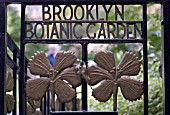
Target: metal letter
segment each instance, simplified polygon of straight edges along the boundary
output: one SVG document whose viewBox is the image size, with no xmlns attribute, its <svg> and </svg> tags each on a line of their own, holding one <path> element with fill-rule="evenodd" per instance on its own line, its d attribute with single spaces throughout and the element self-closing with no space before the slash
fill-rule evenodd
<svg viewBox="0 0 170 115">
<path fill-rule="evenodd" d="M 91 11 L 92 11 L 92 10 L 94 6 L 95 5 L 91 5 L 90 9 L 88 9 L 88 6 L 90 5 L 86 5 L 86 14 L 87 18 L 86 16 L 87 20 L 89 20 L 89 14 L 92 20 L 94 20 L 94 18 Z"/>
<path fill-rule="evenodd" d="M 48 5 L 43 5 L 42 8 L 42 13 L 43 17 L 42 15 L 43 19 L 44 20 L 50 20 L 52 16 L 50 12 L 50 6 Z M 48 16 L 49 17 L 46 16 L 47 14 Z M 48 10 L 45 10 L 46 9 Z"/>
<path fill-rule="evenodd" d="M 125 37 L 126 33 L 126 28 L 124 24 L 122 23 L 117 23 L 117 38 L 122 38 L 123 39 Z M 122 37 L 120 34 L 120 25 L 123 29 L 123 32 Z"/>
<path fill-rule="evenodd" d="M 84 9 L 82 5 L 76 5 L 74 12 L 74 15 L 76 20 L 83 20 L 84 16 Z M 81 10 L 82 13 L 80 18 L 78 19 L 77 14 L 76 16 L 77 12 L 78 11 L 81 11 L 79 10 L 76 9 L 81 8 Z M 78 12 L 78 13 L 79 14 L 81 13 Z"/>
<path fill-rule="evenodd" d="M 58 39 L 59 37 L 57 29 L 56 23 L 54 23 L 52 29 L 51 35 L 50 38 L 53 38 L 53 34 L 54 36 L 55 34 Z"/>
<path fill-rule="evenodd" d="M 136 34 L 136 30 L 138 32 L 141 38 L 142 38 L 142 30 L 139 29 L 137 25 L 137 23 L 135 23 L 134 26 L 134 36 L 138 36 Z"/>
<path fill-rule="evenodd" d="M 65 20 L 71 20 L 73 17 L 73 9 L 71 5 L 66 5 L 63 10 L 63 16 Z M 68 19 L 66 16 L 67 15 L 66 10 L 68 7 L 70 10 L 70 14 L 69 12 L 70 16 Z"/>
<path fill-rule="evenodd" d="M 87 26 L 86 31 L 87 37 L 91 39 L 95 39 L 96 37 L 96 33 L 94 33 L 94 36 L 90 36 L 89 31 L 89 29 L 91 25 L 95 26 L 97 24 L 93 23 L 89 23 Z"/>
<path fill-rule="evenodd" d="M 60 38 L 63 38 L 63 34 L 62 33 L 64 32 L 66 36 L 66 38 L 69 38 L 69 24 L 68 23 L 66 23 L 66 27 L 64 28 L 64 26 L 62 25 L 62 23 L 60 23 Z M 65 28 L 67 28 L 65 29 Z M 68 29 L 66 30 L 66 29 Z"/>
<path fill-rule="evenodd" d="M 115 24 L 111 23 L 108 23 L 107 26 L 108 38 L 110 38 L 110 34 L 112 34 L 113 38 L 117 38 L 116 37 L 114 33 L 116 29 L 116 28 Z M 110 27 L 111 26 L 113 27 Z M 112 29 L 111 30 L 111 28 L 112 28 Z"/>
<path fill-rule="evenodd" d="M 60 6 L 58 5 L 53 5 L 53 20 L 56 20 L 55 16 L 57 15 L 60 21 L 61 20 L 62 20 L 60 16 L 60 14 L 62 10 Z M 58 8 L 58 11 L 56 13 L 56 8 Z"/>
<path fill-rule="evenodd" d="M 117 5 L 115 5 L 115 19 L 118 20 L 118 14 L 123 21 L 124 19 L 124 5 L 122 5 L 122 12 L 120 12 L 119 7 L 118 9 Z"/>
<path fill-rule="evenodd" d="M 105 28 L 104 27 L 104 23 L 101 23 L 100 30 L 99 31 L 98 38 L 99 40 L 101 35 L 105 37 L 103 38 L 106 38 Z M 103 30 L 103 34 L 102 32 Z"/>
<path fill-rule="evenodd" d="M 32 31 L 33 29 L 33 25 L 30 23 L 26 23 L 26 27 L 25 31 L 26 35 L 26 38 L 30 38 L 30 39 L 34 36 L 34 32 Z M 28 37 L 28 35 L 29 35 L 29 36 Z"/>
<path fill-rule="evenodd" d="M 106 16 L 106 20 L 108 20 L 108 16 L 110 11 L 112 7 L 112 6 L 111 4 L 109 8 L 108 9 L 108 11 L 105 5 L 103 5 L 104 11 L 105 9 Z"/>
<path fill-rule="evenodd" d="M 41 23 L 36 23 L 34 29 L 34 33 L 36 38 L 43 38 L 44 34 L 44 25 Z M 36 31 L 40 29 L 41 31 L 42 29 L 41 34 L 42 35 L 38 36 L 39 32 Z M 38 28 L 38 25 L 40 25 L 40 28 Z"/>
<path fill-rule="evenodd" d="M 129 23 L 126 24 L 127 32 L 127 39 L 135 39 L 136 38 L 136 34 L 133 34 L 135 35 L 130 37 L 129 35 L 131 34 L 132 36 L 133 32 L 132 30 L 131 32 L 130 30 L 130 26 L 135 26 L 133 25 L 135 24 Z M 133 28 L 134 28 L 135 27 L 133 27 Z M 135 29 L 134 31 L 135 32 Z"/>
<path fill-rule="evenodd" d="M 78 39 L 82 39 L 83 36 L 78 37 L 76 34 L 76 33 L 75 29 L 77 25 L 83 26 L 82 25 L 82 23 L 75 23 L 75 25 L 73 27 L 73 32 L 74 36 Z"/>
<path fill-rule="evenodd" d="M 44 23 L 45 26 L 46 24 L 46 30 L 47 38 L 51 37 L 49 35 L 49 26 L 52 24 L 50 23 Z"/>
</svg>

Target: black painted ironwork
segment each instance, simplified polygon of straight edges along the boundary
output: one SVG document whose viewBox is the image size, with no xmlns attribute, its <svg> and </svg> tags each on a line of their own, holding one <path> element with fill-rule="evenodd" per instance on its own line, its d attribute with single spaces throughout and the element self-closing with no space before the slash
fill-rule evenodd
<svg viewBox="0 0 170 115">
<path fill-rule="evenodd" d="M 162 22 L 163 26 L 163 49 L 162 47 L 163 51 L 163 67 L 162 65 L 163 69 L 162 74 L 163 74 L 164 82 L 164 115 L 170 114 L 170 111 L 167 109 L 169 109 L 168 105 L 169 107 L 170 97 L 169 99 L 170 95 L 170 90 L 169 86 L 170 78 L 168 77 L 170 73 L 169 69 L 168 69 L 170 66 L 170 59 L 169 61 L 170 54 L 168 53 L 170 49 L 170 45 L 169 47 L 170 42 L 169 37 L 170 21 L 170 0 L 166 0 L 168 1 L 164 3 L 163 6 L 163 18 Z"/>
<path fill-rule="evenodd" d="M 19 98 L 22 100 L 19 100 L 19 114 L 22 115 L 26 115 L 26 107 L 25 109 L 26 105 L 26 101 L 25 86 L 25 46 L 23 42 L 23 41 L 25 34 L 24 27 L 25 29 L 24 19 L 25 21 L 25 6 L 26 8 L 25 4 L 22 4 L 21 7 L 21 30 L 20 45 L 20 58 L 19 63 L 20 67 L 19 80 Z"/>
<path fill-rule="evenodd" d="M 56 3 L 61 4 L 71 4 L 69 3 L 76 4 L 81 4 L 79 3 L 84 4 L 138 4 L 153 3 L 162 3 L 166 1 L 164 0 L 142 0 L 138 1 L 134 0 L 126 1 L 128 0 L 107 0 L 103 1 L 99 0 L 92 0 L 94 1 L 88 0 L 70 0 L 66 1 L 62 0 L 46 0 L 42 2 L 42 0 L 35 0 L 37 1 L 31 0 L 1 0 L 0 3 L 5 3 L 3 2 L 10 3 L 25 3 L 30 5 L 33 4 L 31 5 L 44 4 L 58 4 Z"/>
<path fill-rule="evenodd" d="M 144 72 L 143 73 L 144 79 L 143 77 L 144 81 L 144 114 L 148 114 L 148 65 L 147 50 L 147 5 L 145 5 L 147 4 L 143 5 L 143 62 L 144 60 L 143 68 Z"/>
<path fill-rule="evenodd" d="M 13 95 L 15 100 L 13 113 L 11 114 L 16 115 L 17 115 L 17 101 L 18 103 L 17 96 L 17 91 L 18 93 L 17 89 L 18 91 L 17 86 L 17 76 L 19 71 L 19 67 L 17 63 L 18 62 L 19 54 L 20 50 L 19 49 L 12 39 L 8 33 L 7 34 L 7 46 L 12 53 L 12 55 L 13 53 L 12 58 L 8 55 L 10 54 L 7 54 L 7 60 L 6 58 L 7 62 L 6 63 L 9 67 L 10 68 L 12 69 L 14 82 Z M 28 59 L 26 57 L 25 63 L 28 63 Z"/>
<path fill-rule="evenodd" d="M 18 103 L 17 96 L 17 73 L 18 67 L 17 66 L 13 68 L 13 73 L 14 85 L 13 94 L 15 101 L 14 106 L 13 115 L 17 115 L 17 101 Z M 17 63 L 17 54 L 18 54 L 17 50 L 14 50 L 13 53 L 13 59 L 14 63 L 18 64 Z"/>
<path fill-rule="evenodd" d="M 80 115 L 78 114 L 87 115 L 95 115 L 93 114 L 101 115 L 105 115 L 103 114 L 110 115 L 118 115 L 118 113 L 116 112 L 82 112 L 76 111 L 78 112 L 73 111 L 75 112 L 51 112 L 51 114 L 49 115 L 61 115 L 65 114 L 68 115 L 66 114 L 73 115 Z"/>
<path fill-rule="evenodd" d="M 1 43 L 0 48 L 0 57 L 1 55 L 0 62 L 0 93 L 1 91 L 0 96 L 0 100 L 1 104 L 0 113 L 4 115 L 6 111 L 5 108 L 6 110 L 6 105 L 5 98 L 6 92 L 5 88 L 6 89 L 5 85 L 6 77 L 6 47 L 7 45 L 6 40 L 7 42 L 6 37 L 6 5 L 5 3 L 1 3 L 0 6 L 0 13 L 1 11 L 0 15 L 1 19 L 0 17 L 0 21 L 2 24 L 0 24 L 0 45 Z"/>
<path fill-rule="evenodd" d="M 13 115 L 17 115 L 17 101 L 18 103 L 17 96 L 17 91 L 18 93 L 17 89 L 18 91 L 17 86 L 17 77 L 19 69 L 19 67 L 17 63 L 18 62 L 19 54 L 20 50 L 19 49 L 14 42 L 8 33 L 7 34 L 7 46 L 12 53 L 12 55 L 13 53 L 12 58 L 8 55 L 10 54 L 7 54 L 6 64 L 10 67 L 9 68 L 13 69 L 12 70 L 14 82 L 13 94 L 15 101 L 14 105 L 14 109 L 12 113 Z M 28 59 L 26 57 L 25 63 L 28 63 Z"/>
<path fill-rule="evenodd" d="M 88 99 L 87 94 L 87 84 L 85 80 L 83 78 L 82 81 L 82 111 L 87 111 L 88 109 L 87 99 L 88 101 L 87 97 Z M 84 61 L 87 68 L 88 58 L 88 49 L 87 51 L 88 47 L 88 44 L 86 43 L 81 44 L 82 46 L 82 61 Z"/>
<path fill-rule="evenodd" d="M 77 43 L 82 45 L 82 59 L 85 63 L 87 68 L 87 59 L 88 44 L 92 43 L 99 44 L 97 43 L 108 44 L 131 43 L 139 43 L 143 45 L 143 62 L 144 90 L 144 115 L 148 115 L 148 70 L 147 47 L 147 4 L 151 2 L 157 3 L 161 3 L 163 6 L 163 19 L 162 23 L 163 27 L 163 65 L 164 89 L 164 114 L 170 114 L 169 106 L 170 102 L 170 90 L 169 86 L 170 78 L 168 77 L 170 74 L 169 67 L 170 69 L 170 62 L 169 58 L 170 56 L 169 52 L 170 48 L 169 44 L 170 44 L 169 34 L 170 26 L 170 0 L 120 0 L 106 0 L 101 2 L 101 0 L 67 0 L 69 1 L 61 0 L 44 0 L 46 1 L 38 0 L 0 0 L 0 39 L 0 89 L 0 113 L 4 115 L 6 114 L 5 105 L 5 90 L 6 68 L 6 63 L 13 70 L 14 84 L 14 88 L 13 93 L 15 100 L 15 104 L 14 108 L 13 115 L 16 115 L 16 108 L 17 110 L 16 102 L 19 101 L 19 115 L 26 115 L 26 103 L 25 86 L 26 80 L 25 75 L 27 71 L 26 70 L 28 60 L 26 60 L 25 55 L 25 44 L 31 43 L 54 44 L 73 44 Z M 16 3 L 21 4 L 21 27 L 20 50 L 16 47 L 15 43 L 11 40 L 10 36 L 6 33 L 6 7 L 8 3 Z M 43 14 L 49 15 L 49 19 L 43 15 L 43 21 L 25 21 L 25 9 L 27 5 L 43 5 L 43 8 L 49 8 L 48 5 L 51 5 L 60 9 L 59 12 L 54 12 L 54 14 L 50 14 L 50 12 L 44 10 Z M 89 4 L 98 6 L 99 5 L 115 5 L 121 5 L 122 10 L 117 9 L 116 14 L 120 16 L 121 20 L 117 20 L 117 18 L 114 20 L 108 20 L 109 9 L 106 10 L 104 6 L 103 7 L 106 13 L 106 19 L 98 19 L 98 13 L 96 13 L 96 17 L 93 16 L 90 10 Z M 125 21 L 123 17 L 123 6 L 128 4 L 137 4 L 143 6 L 143 19 L 139 21 Z M 87 112 L 51 112 L 51 115 L 60 114 L 108 114 L 108 115 L 112 114 L 116 115 L 118 114 L 116 111 L 112 112 L 88 112 L 87 92 L 87 84 L 83 78 L 82 81 L 82 110 Z M 117 34 L 115 36 L 112 31 L 107 31 L 111 36 L 106 35 L 102 32 L 105 28 L 104 24 L 109 26 L 116 27 L 121 25 L 126 31 L 125 35 L 120 37 L 119 35 L 119 30 L 115 30 Z M 70 8 L 71 12 L 76 11 L 79 7 L 82 11 L 82 16 L 80 17 L 76 16 L 76 13 L 72 13 L 69 18 L 65 16 L 65 12 L 62 19 L 59 13 L 62 9 L 59 5 L 65 5 L 65 9 Z M 83 26 L 83 24 L 87 24 L 86 29 L 86 34 L 89 39 L 84 39 L 83 36 L 78 36 L 75 30 L 77 26 Z M 88 32 L 90 27 L 94 26 L 96 23 L 100 23 L 101 25 L 99 29 L 100 34 L 95 36 L 90 36 Z M 16 77 L 18 68 L 20 68 L 19 79 L 19 100 L 17 100 Z M 134 25 L 134 29 L 140 38 L 136 39 L 137 35 L 135 34 L 133 38 L 130 38 L 129 33 L 130 33 L 129 29 L 128 29 L 130 25 Z M 56 28 L 55 24 L 58 24 L 60 27 L 60 32 L 63 32 L 58 35 L 54 32 Z M 13 58 L 10 58 L 6 51 L 7 46 L 13 53 Z M 41 35 L 36 34 L 38 25 L 42 28 Z M 76 110 L 76 99 L 74 99 L 73 103 L 73 110 Z M 45 104 L 44 109 L 45 113 L 49 114 L 49 110 Z M 52 25 L 53 32 L 50 33 L 48 30 L 49 25 Z M 19 67 L 17 64 L 17 57 L 19 54 Z M 67 39 L 63 39 L 63 34 L 66 34 Z M 44 34 L 45 30 L 49 35 L 45 36 Z M 32 33 L 32 36 L 27 36 L 27 33 Z M 104 39 L 100 39 L 100 36 L 104 36 Z M 53 17 L 51 16 L 57 16 L 58 20 Z M 66 28 L 61 24 L 64 24 L 68 27 Z M 49 92 L 46 97 L 49 99 Z M 75 8 L 71 7 L 71 5 L 75 5 Z M 64 106 L 62 106 L 62 110 L 64 110 Z M 27 28 L 28 25 L 31 29 Z M 70 20 L 74 18 L 76 20 Z M 44 29 L 46 25 L 47 29 Z M 56 36 L 53 40 L 53 36 Z M 98 39 L 94 39 L 98 36 Z M 83 4 L 86 8 L 84 9 Z M 52 18 L 54 20 L 49 20 Z M 98 12 L 98 9 L 95 10 Z M 122 39 L 116 39 L 120 38 Z"/>
<path fill-rule="evenodd" d="M 4 66 L 1 62 L 1 68 L 0 72 L 1 78 L 5 80 L 7 78 L 2 76 L 4 75 L 2 74 L 5 74 L 6 77 L 6 73 L 4 70 L 6 69 L 6 65 L 8 65 L 10 69 L 11 68 L 13 75 L 14 83 L 13 94 L 15 101 L 14 105 L 14 109 L 12 113 L 13 115 L 17 115 L 17 101 L 18 103 L 17 96 L 17 76 L 19 67 L 17 63 L 19 52 L 20 52 L 19 49 L 12 39 L 8 33 L 7 34 L 5 27 L 6 29 L 6 4 L 1 4 L 1 5 L 0 9 L 2 13 L 0 14 L 2 15 L 0 19 L 2 23 L 0 27 L 1 27 L 0 30 L 2 31 L 0 31 L 1 42 L 5 42 L 4 43 L 0 43 L 1 48 L 0 55 L 1 53 L 1 58 L 4 64 L 5 64 Z M 1 109 L 0 113 L 2 114 L 6 114 L 6 108 L 5 97 L 3 98 L 3 96 L 0 100 L 4 100 L 4 101 L 5 102 L 0 101 L 2 102 L 1 107 Z M 12 57 L 11 58 L 9 54 L 7 54 L 6 50 L 7 46 L 12 53 Z M 5 82 L 3 83 L 1 79 L 2 86 L 3 84 L 2 88 L 4 89 L 5 93 L 0 93 L 4 95 L 6 94 L 5 87 Z M 26 61 L 27 62 L 28 62 L 27 58 Z M 4 71 L 5 73 L 1 72 Z M 4 56 L 5 58 L 2 57 Z"/>
</svg>

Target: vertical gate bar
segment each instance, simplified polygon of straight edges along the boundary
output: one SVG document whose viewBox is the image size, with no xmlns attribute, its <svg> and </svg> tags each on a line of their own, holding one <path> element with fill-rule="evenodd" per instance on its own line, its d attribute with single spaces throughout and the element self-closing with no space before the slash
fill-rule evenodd
<svg viewBox="0 0 170 115">
<path fill-rule="evenodd" d="M 143 71 L 144 81 L 144 115 L 147 115 L 148 113 L 148 62 L 147 53 L 148 55 L 147 50 L 147 4 L 144 4 L 143 7 L 143 31 L 142 29 L 143 33 L 143 63 L 144 61 L 143 66 L 143 67 L 144 73 Z"/>
<path fill-rule="evenodd" d="M 43 100 L 41 98 L 40 103 L 41 103 L 40 106 L 40 111 L 43 112 Z"/>
<path fill-rule="evenodd" d="M 88 106 L 87 105 L 87 84 L 85 80 L 83 78 L 82 80 L 82 111 L 87 111 Z M 87 60 L 88 62 L 88 51 L 87 47 L 88 49 L 88 44 L 87 43 L 83 43 L 82 46 L 82 61 L 84 61 L 86 65 L 87 68 L 87 62 L 88 64 Z"/>
<path fill-rule="evenodd" d="M 50 96 L 50 90 L 48 88 L 47 95 L 47 115 L 51 114 L 50 113 L 50 99 L 51 101 Z"/>
<path fill-rule="evenodd" d="M 13 68 L 13 74 L 14 84 L 13 95 L 15 100 L 14 105 L 13 115 L 17 115 L 17 67 Z M 15 50 L 14 52 L 13 50 L 13 60 L 17 65 L 17 53 L 19 53 Z"/>
<path fill-rule="evenodd" d="M 25 88 L 25 47 L 24 43 L 25 29 L 25 6 L 26 8 L 25 4 L 21 4 L 21 31 L 20 46 L 20 55 L 19 60 L 20 58 L 19 63 L 20 67 L 19 80 L 19 114 L 22 115 L 26 115 L 26 103 Z"/>
<path fill-rule="evenodd" d="M 170 73 L 170 51 L 169 53 L 170 49 L 170 31 L 169 33 L 170 29 L 170 0 L 167 0 L 163 5 L 163 19 L 164 17 L 163 22 L 163 64 L 162 68 L 163 78 L 164 86 L 163 84 L 164 88 L 164 115 L 170 115 L 170 107 L 169 109 L 170 105 L 170 75 L 169 77 Z"/>
<path fill-rule="evenodd" d="M 6 78 L 6 54 L 7 56 L 6 51 L 7 44 L 6 35 L 6 7 L 5 3 L 0 3 L 0 24 L 1 22 L 0 27 L 0 114 L 2 115 L 6 115 L 6 92 L 5 88 L 6 89 L 5 85 L 6 83 L 5 84 Z"/>
<path fill-rule="evenodd" d="M 77 109 L 77 93 L 76 94 L 74 98 L 73 97 L 72 106 L 72 111 L 76 111 Z M 76 89 L 77 88 L 73 87 L 75 90 L 77 92 L 76 90 Z"/>
<path fill-rule="evenodd" d="M 40 110 L 42 113 L 44 115 L 44 102 L 43 104 L 44 96 L 40 101 L 41 105 L 40 103 Z M 40 77 L 42 77 L 41 75 Z"/>
<path fill-rule="evenodd" d="M 61 111 L 65 111 L 65 103 L 59 102 L 59 110 Z"/>
<path fill-rule="evenodd" d="M 44 102 L 43 107 L 44 105 L 43 109 L 44 107 L 43 111 L 43 115 L 46 115 L 46 106 L 47 108 L 46 104 L 47 98 L 46 97 L 46 93 L 44 96 Z"/>
<path fill-rule="evenodd" d="M 25 85 L 27 80 L 27 67 L 28 67 L 28 61 L 24 58 L 25 59 Z M 25 93 L 24 93 L 26 99 L 25 99 L 25 108 L 27 108 L 27 98 L 26 98 L 26 91 L 24 90 L 25 91 Z M 27 115 L 27 109 L 25 109 L 26 110 L 25 113 Z M 24 57 L 25 57 L 25 53 L 24 53 Z M 25 27 L 25 26 L 24 26 Z M 25 88 L 24 89 L 25 89 Z"/>
</svg>

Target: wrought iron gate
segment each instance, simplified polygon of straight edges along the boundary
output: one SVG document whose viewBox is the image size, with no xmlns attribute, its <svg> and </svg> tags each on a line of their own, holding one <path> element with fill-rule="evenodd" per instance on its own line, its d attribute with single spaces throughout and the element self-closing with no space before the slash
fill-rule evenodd
<svg viewBox="0 0 170 115">
<path fill-rule="evenodd" d="M 1 81 L 0 88 L 0 113 L 5 115 L 6 103 L 6 95 L 5 87 L 6 73 L 6 62 L 13 70 L 14 81 L 15 81 L 16 71 L 18 67 L 16 60 L 18 52 L 19 54 L 19 66 L 20 70 L 19 77 L 19 115 L 26 115 L 26 95 L 25 91 L 26 81 L 26 69 L 28 61 L 25 57 L 25 45 L 31 43 L 54 44 L 81 44 L 82 48 L 82 59 L 87 67 L 88 59 L 88 44 L 94 43 L 95 44 L 109 44 L 132 43 L 137 43 L 142 44 L 143 48 L 143 64 L 144 98 L 144 115 L 148 115 L 148 69 L 147 46 L 147 4 L 151 2 L 158 3 L 162 4 L 163 8 L 163 19 L 162 23 L 163 27 L 163 60 L 164 92 L 164 114 L 169 114 L 170 110 L 168 110 L 169 103 L 170 89 L 168 85 L 170 81 L 168 68 L 170 68 L 169 53 L 170 45 L 169 47 L 170 40 L 168 39 L 169 35 L 170 25 L 169 20 L 170 4 L 170 0 L 143 0 L 139 1 L 133 0 L 125 1 L 127 0 L 106 0 L 102 2 L 99 0 L 67 0 L 69 1 L 61 0 L 48 0 L 44 1 L 38 0 L 0 0 L 0 23 L 1 21 L 0 30 L 0 56 L 1 54 L 0 63 L 0 83 Z M 21 31 L 20 46 L 20 50 L 11 42 L 9 35 L 7 35 L 6 26 L 6 8 L 9 3 L 16 3 L 21 4 Z M 124 5 L 142 5 L 142 20 L 136 20 L 130 21 L 124 20 Z M 30 5 L 42 5 L 42 20 L 38 21 L 32 21 L 26 20 L 25 13 L 26 13 L 25 8 Z M 87 85 L 86 81 L 82 78 L 82 110 L 87 111 L 87 112 L 66 112 L 50 113 L 53 114 L 90 114 L 94 114 L 94 112 L 88 112 L 87 101 Z M 85 33 L 87 38 L 85 40 L 83 35 L 77 35 L 75 28 L 85 26 L 82 24 L 86 24 L 86 29 Z M 93 35 L 89 34 L 90 28 L 96 25 L 96 24 L 100 22 L 99 33 L 93 33 Z M 115 19 L 109 20 L 108 15 L 113 5 L 115 9 Z M 13 60 L 9 58 L 6 51 L 7 45 L 13 53 Z M 98 6 L 102 6 L 106 17 L 99 16 Z M 114 109 L 113 112 L 96 112 L 99 114 L 119 114 Z M 134 33 L 132 37 L 129 35 L 133 33 L 129 30 L 129 26 L 133 26 Z M 78 8 L 81 12 L 82 16 L 77 16 L 76 12 Z M 65 15 L 68 8 L 71 12 L 69 17 Z M 60 25 L 60 32 L 58 35 L 56 24 Z M 37 28 L 41 28 L 41 33 L 37 35 Z M 120 34 L 119 27 L 123 28 L 123 34 Z M 16 85 L 13 94 L 16 100 Z M 94 7 L 96 8 L 95 15 L 91 12 Z M 52 26 L 52 31 L 49 31 L 49 26 Z M 14 115 L 16 114 L 16 109 L 14 106 Z M 62 18 L 60 14 L 62 9 L 63 11 Z M 104 5 L 109 5 L 108 10 Z M 63 35 L 65 34 L 66 38 L 64 40 Z M 104 39 L 99 38 L 103 35 Z M 103 31 L 107 30 L 107 34 Z M 55 11 L 56 7 L 59 10 Z M 112 31 L 108 29 L 113 28 Z"/>
</svg>

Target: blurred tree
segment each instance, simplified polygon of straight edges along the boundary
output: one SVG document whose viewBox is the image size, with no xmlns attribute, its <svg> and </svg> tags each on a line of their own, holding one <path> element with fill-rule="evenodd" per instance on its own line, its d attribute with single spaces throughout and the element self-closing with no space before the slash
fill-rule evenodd
<svg viewBox="0 0 170 115">
<path fill-rule="evenodd" d="M 19 13 L 17 9 L 17 8 L 11 5 L 10 4 L 7 8 L 7 31 L 11 37 L 17 45 L 19 47 L 20 41 L 20 37 L 21 21 L 21 16 L 20 18 Z M 31 58 L 32 54 L 33 56 L 35 52 L 40 51 L 46 51 L 46 49 L 45 45 L 41 44 L 27 44 L 26 46 L 26 50 L 25 50 L 27 58 Z M 9 51 L 8 52 L 11 54 Z M 18 5 L 17 7 L 19 7 Z"/>
<path fill-rule="evenodd" d="M 160 78 L 158 69 L 160 61 L 161 53 L 161 25 L 159 20 L 160 6 L 161 5 L 157 5 L 149 4 L 148 7 L 148 15 L 147 13 L 148 19 L 147 35 L 148 41 L 148 92 L 149 96 L 148 101 L 149 109 L 148 107 L 149 113 L 147 114 L 154 115 L 162 115 L 163 113 L 163 96 L 162 79 Z M 118 101 L 118 111 L 120 115 L 127 115 L 125 114 L 134 115 L 143 115 L 143 98 L 140 100 L 133 102 L 129 102 L 124 99 L 123 98 L 119 92 Z M 143 49 L 142 45 L 136 44 L 115 44 L 113 45 L 109 45 L 107 49 L 111 51 L 112 51 L 115 56 L 116 60 L 120 61 L 121 58 L 126 50 L 129 50 L 135 52 L 142 61 L 142 57 L 143 53 Z M 140 6 L 127 6 L 125 7 L 125 11 L 124 13 L 127 20 L 141 20 L 142 18 L 142 7 Z M 112 97 L 108 102 L 104 103 L 97 102 L 93 97 L 89 101 L 89 106 L 90 110 L 99 111 L 101 111 L 101 108 L 104 108 L 106 112 L 107 111 L 112 111 Z M 141 67 L 141 72 L 139 76 L 138 77 L 137 75 L 138 79 L 142 80 L 143 76 L 143 67 Z M 111 19 L 114 19 L 113 15 L 112 17 L 108 17 Z"/>
<path fill-rule="evenodd" d="M 159 78 L 159 74 L 158 69 L 159 64 L 161 55 L 161 26 L 159 20 L 160 5 L 156 5 L 150 4 L 148 6 L 148 36 L 147 34 L 148 40 L 148 75 L 149 83 L 148 81 L 149 87 L 149 114 L 154 115 L 162 115 L 163 111 L 163 98 L 162 79 Z M 18 13 L 16 9 L 10 6 L 8 6 L 8 11 L 7 28 L 8 32 L 15 42 L 19 45 L 20 35 L 20 16 L 16 13 Z M 120 115 L 126 114 L 135 115 L 139 115 L 143 114 L 143 99 L 132 103 L 133 102 L 127 102 L 127 101 L 123 99 L 121 95 L 119 95 L 118 98 L 118 110 Z M 143 53 L 142 46 L 138 44 L 113 44 L 115 45 L 110 45 L 105 49 L 112 51 L 117 61 L 121 61 L 120 60 L 126 50 L 129 50 L 135 52 L 142 61 L 142 57 Z M 142 20 L 142 7 L 139 5 L 133 6 L 125 6 L 125 12 L 124 12 L 126 20 Z M 90 98 L 92 99 L 89 99 L 89 109 L 91 110 L 95 110 L 100 111 L 103 107 L 102 111 L 112 111 L 112 97 L 108 102 L 104 103 L 100 103 L 95 101 L 94 98 Z M 27 44 L 26 47 L 26 54 L 29 59 L 36 51 L 46 51 L 46 48 L 44 44 Z M 70 47 L 75 47 L 75 45 L 60 45 L 62 46 L 62 50 L 68 50 L 73 49 Z M 143 77 L 142 71 L 143 73 L 142 66 L 141 68 L 141 72 L 139 76 L 137 76 L 141 81 Z M 109 15 L 109 20 L 114 19 L 115 19 L 114 15 L 111 15 L 110 17 Z M 94 54 L 89 54 L 89 59 L 92 59 L 94 56 Z M 80 29 L 78 32 L 80 34 L 85 31 Z M 99 29 L 98 25 L 95 29 L 97 30 Z M 80 46 L 79 48 L 79 52 L 81 50 Z M 113 13 L 114 14 L 114 11 L 112 11 Z"/>
<path fill-rule="evenodd" d="M 45 44 L 26 44 L 26 49 L 25 50 L 26 56 L 28 59 L 32 58 L 30 57 L 34 55 L 34 53 L 36 53 L 38 51 L 42 51 L 46 52 L 47 50 L 47 48 Z"/>
<path fill-rule="evenodd" d="M 18 44 L 19 44 L 20 38 L 20 26 L 21 28 L 20 24 L 21 20 L 19 14 L 18 16 L 18 11 L 16 10 L 17 9 L 9 5 L 7 8 L 7 30 L 13 40 Z"/>
</svg>

